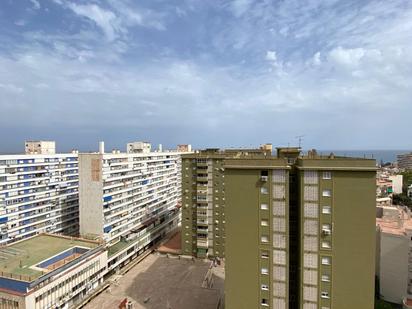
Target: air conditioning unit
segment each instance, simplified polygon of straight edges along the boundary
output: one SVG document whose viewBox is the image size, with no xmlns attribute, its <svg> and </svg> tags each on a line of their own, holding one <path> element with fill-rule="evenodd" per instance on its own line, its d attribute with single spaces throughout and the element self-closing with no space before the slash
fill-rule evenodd
<svg viewBox="0 0 412 309">
<path fill-rule="evenodd" d="M 263 182 L 267 182 L 268 180 L 268 176 L 261 176 L 261 181 Z"/>
</svg>

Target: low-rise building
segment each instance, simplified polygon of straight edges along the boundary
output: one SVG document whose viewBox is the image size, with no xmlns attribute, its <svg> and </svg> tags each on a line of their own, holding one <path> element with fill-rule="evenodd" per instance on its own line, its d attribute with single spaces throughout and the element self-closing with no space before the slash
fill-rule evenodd
<svg viewBox="0 0 412 309">
<path fill-rule="evenodd" d="M 397 304 L 403 304 L 405 308 L 412 308 L 412 305 L 407 305 L 412 303 L 412 250 L 412 220 L 410 211 L 406 208 L 393 206 L 389 207 L 384 206 L 376 219 L 377 231 L 377 275 L 379 279 L 379 291 L 380 297 L 386 301 Z"/>
<path fill-rule="evenodd" d="M 0 307 L 10 309 L 14 308 L 19 309 L 71 308 L 87 297 L 103 283 L 103 279 L 107 266 L 107 252 L 101 243 L 89 240 L 45 234 L 41 234 L 0 248 Z"/>
<path fill-rule="evenodd" d="M 392 183 L 392 192 L 395 194 L 402 194 L 403 188 L 403 175 L 391 175 L 390 174 L 389 179 Z"/>
</svg>

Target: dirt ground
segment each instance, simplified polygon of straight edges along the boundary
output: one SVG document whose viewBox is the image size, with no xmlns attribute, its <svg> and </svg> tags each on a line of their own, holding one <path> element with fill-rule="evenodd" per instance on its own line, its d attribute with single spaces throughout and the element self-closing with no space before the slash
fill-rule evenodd
<svg viewBox="0 0 412 309">
<path fill-rule="evenodd" d="M 179 231 L 165 243 L 158 248 L 157 251 L 163 253 L 180 254 L 181 252 L 181 232 Z"/>
</svg>

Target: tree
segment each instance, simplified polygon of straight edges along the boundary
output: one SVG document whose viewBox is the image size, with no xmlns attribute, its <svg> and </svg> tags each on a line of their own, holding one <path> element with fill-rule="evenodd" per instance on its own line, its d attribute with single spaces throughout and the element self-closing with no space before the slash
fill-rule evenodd
<svg viewBox="0 0 412 309">
<path fill-rule="evenodd" d="M 403 175 L 403 193 L 406 194 L 407 194 L 407 192 L 408 186 L 412 184 L 412 171 L 405 171 L 400 174 Z"/>
<path fill-rule="evenodd" d="M 410 208 L 412 208 L 412 201 L 407 195 L 402 193 L 403 194 L 393 194 L 393 204 L 396 205 L 407 206 Z"/>
<path fill-rule="evenodd" d="M 390 304 L 382 300 L 376 300 L 375 303 L 375 309 L 393 309 L 393 306 Z"/>
</svg>

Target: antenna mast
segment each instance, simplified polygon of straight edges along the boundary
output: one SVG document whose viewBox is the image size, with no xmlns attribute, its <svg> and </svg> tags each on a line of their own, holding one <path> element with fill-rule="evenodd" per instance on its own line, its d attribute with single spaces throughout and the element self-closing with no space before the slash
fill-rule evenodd
<svg viewBox="0 0 412 309">
<path fill-rule="evenodd" d="M 298 139 L 298 143 L 300 149 L 302 144 L 303 138 L 305 135 L 301 135 L 294 137 Z"/>
</svg>

